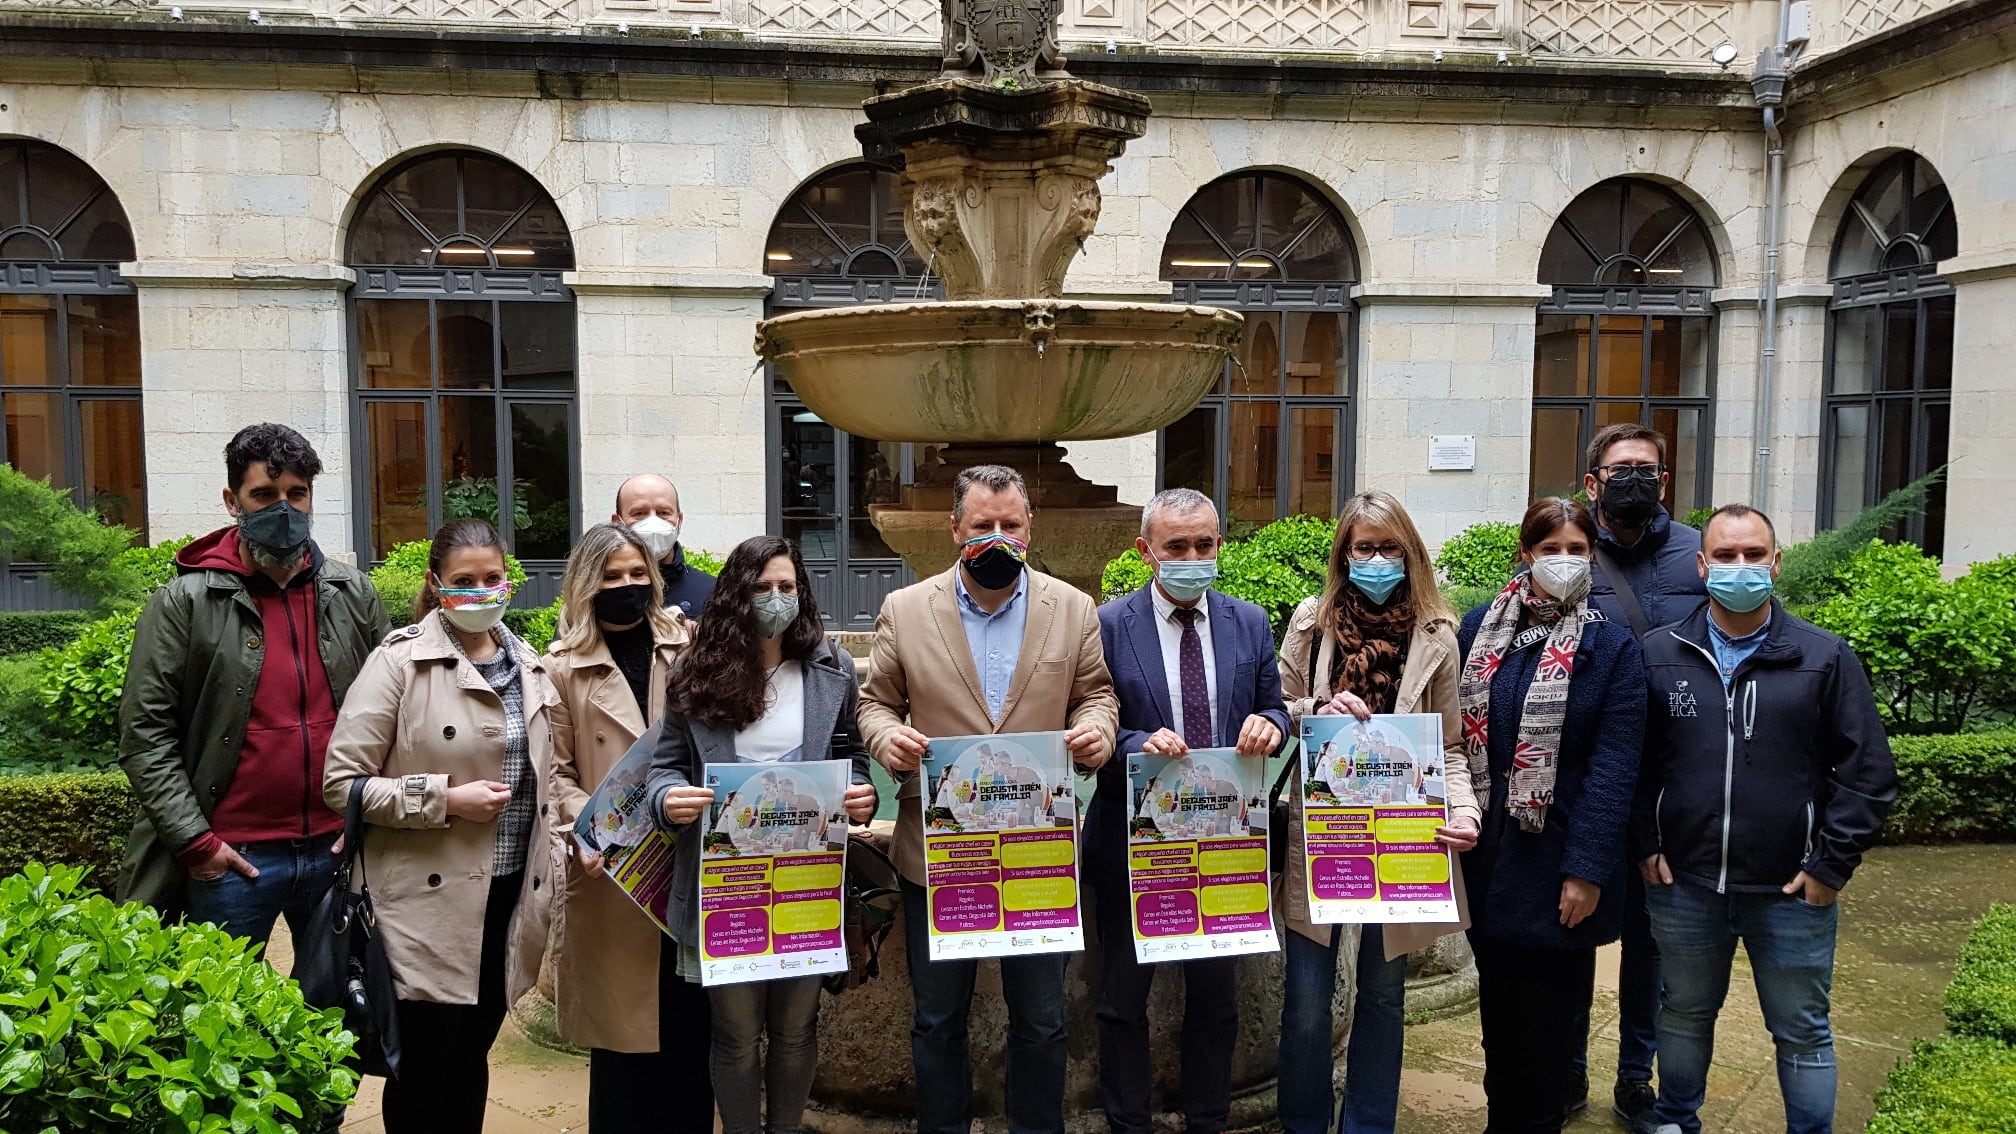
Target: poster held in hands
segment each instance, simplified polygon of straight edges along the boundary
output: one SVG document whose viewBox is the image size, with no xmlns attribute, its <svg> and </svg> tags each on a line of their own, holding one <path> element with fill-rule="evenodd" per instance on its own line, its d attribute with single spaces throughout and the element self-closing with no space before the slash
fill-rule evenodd
<svg viewBox="0 0 2016 1134">
<path fill-rule="evenodd" d="M 1271 952 L 1278 948 L 1271 915 L 1264 759 L 1240 757 L 1233 748 L 1196 749 L 1181 757 L 1138 753 L 1127 756 L 1131 806 L 1128 828 L 1128 865 L 1134 947 L 1140 963 Z"/>
<path fill-rule="evenodd" d="M 1072 770 L 1061 732 L 932 738 L 920 772 L 925 778 L 921 796 L 931 959 L 964 959 L 1081 950 L 1084 944 L 1078 891 L 1077 804 Z"/>
<path fill-rule="evenodd" d="M 1379 715 L 1363 722 L 1347 715 L 1310 715 L 1301 722 L 1302 813 L 1305 836 L 1307 895 L 1313 924 L 1457 922 L 1452 852 L 1435 838 L 1436 829 L 1448 823 L 1441 716 L 1433 714 Z"/>
<path fill-rule="evenodd" d="M 698 894 L 702 985 L 709 986 L 827 974 L 848 968 L 842 922 L 848 822 L 843 807 L 851 769 L 846 760 L 704 765 L 705 786 L 715 793 L 704 818 Z"/>
<path fill-rule="evenodd" d="M 603 856 L 603 872 L 665 932 L 670 934 L 666 908 L 672 885 L 675 837 L 657 828 L 646 794 L 653 745 L 639 742 L 611 770 L 583 808 L 574 825 L 575 845 Z"/>
</svg>

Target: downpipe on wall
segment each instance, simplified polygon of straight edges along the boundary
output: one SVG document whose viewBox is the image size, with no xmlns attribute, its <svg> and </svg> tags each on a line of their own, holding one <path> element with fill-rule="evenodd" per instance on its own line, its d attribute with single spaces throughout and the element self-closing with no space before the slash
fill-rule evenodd
<svg viewBox="0 0 2016 1134">
<path fill-rule="evenodd" d="M 1760 342 L 1753 435 L 1754 448 L 1750 497 L 1753 506 L 1768 513 L 1770 506 L 1774 405 L 1778 347 L 1778 302 L 1783 234 L 1783 197 L 1784 143 L 1781 118 L 1787 84 L 1792 0 L 1780 0 L 1777 42 L 1758 56 L 1751 82 L 1755 99 L 1762 112 L 1762 123 L 1768 150 L 1766 225 L 1763 280 L 1760 301 Z"/>
</svg>

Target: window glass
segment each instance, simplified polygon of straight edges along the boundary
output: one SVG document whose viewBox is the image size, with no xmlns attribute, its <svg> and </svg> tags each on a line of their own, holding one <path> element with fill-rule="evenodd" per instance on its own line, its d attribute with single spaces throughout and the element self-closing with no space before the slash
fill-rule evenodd
<svg viewBox="0 0 2016 1134">
<path fill-rule="evenodd" d="M 902 221 L 911 190 L 898 173 L 872 169 L 864 164 L 833 171 L 802 188 L 777 214 L 765 244 L 764 271 L 776 276 L 914 277 L 926 274 L 926 263 L 910 248 Z"/>
<path fill-rule="evenodd" d="M 1541 407 L 1534 410 L 1531 452 L 1530 493 L 1535 498 L 1553 495 L 1568 495 L 1581 489 L 1583 470 L 1582 409 L 1567 407 Z"/>
<path fill-rule="evenodd" d="M 1588 317 L 1560 314 L 1541 314 L 1538 319 L 1536 332 L 1535 397 L 1574 397 L 1587 395 L 1590 345 L 1590 321 Z"/>
<path fill-rule="evenodd" d="M 358 299 L 355 308 L 360 352 L 359 367 L 366 388 L 429 388 L 431 384 L 431 308 L 428 300 L 396 299 Z"/>
<path fill-rule="evenodd" d="M 784 537 L 799 544 L 804 559 L 830 561 L 838 557 L 838 431 L 799 404 L 778 404 L 781 443 L 777 471 L 782 488 L 781 508 Z"/>
<path fill-rule="evenodd" d="M 9 386 L 44 386 L 60 384 L 58 322 L 56 297 L 36 294 L 0 294 L 0 381 Z"/>
<path fill-rule="evenodd" d="M 67 311 L 68 364 L 71 384 L 86 386 L 137 387 L 141 384 L 141 365 L 137 295 L 71 295 L 64 298 Z"/>
<path fill-rule="evenodd" d="M 66 489 L 72 485 L 64 458 L 60 395 L 46 393 L 9 393 L 4 395 L 6 455 L 9 463 L 26 476 L 37 479 L 48 479 L 53 486 Z"/>
<path fill-rule="evenodd" d="M 529 559 L 565 559 L 570 546 L 573 520 L 573 449 L 570 406 L 556 402 L 519 402 L 510 406 L 512 465 L 516 491 L 514 530 L 516 555 Z"/>
<path fill-rule="evenodd" d="M 1562 211 L 1541 250 L 1539 281 L 1558 285 L 1600 283 L 1634 286 L 1712 286 L 1717 278 L 1713 251 L 1698 214 L 1672 191 L 1654 183 L 1627 178 L 1618 178 L 1600 183 L 1581 194 Z"/>
<path fill-rule="evenodd" d="M 1229 468 L 1227 522 L 1235 524 L 1264 525 L 1279 517 L 1277 493 L 1279 474 L 1281 403 L 1275 400 L 1257 401 L 1234 400 L 1230 404 L 1231 437 L 1230 452 L 1237 455 Z"/>
<path fill-rule="evenodd" d="M 1290 455 L 1290 469 L 1286 510 L 1288 515 L 1308 515 L 1328 518 L 1335 515 L 1342 414 L 1338 409 L 1295 409 L 1292 414 L 1294 450 Z"/>
<path fill-rule="evenodd" d="M 1217 470 L 1220 462 L 1217 440 L 1218 423 L 1222 410 L 1218 405 L 1208 403 L 1192 410 L 1177 422 L 1165 428 L 1161 441 L 1163 467 L 1161 488 L 1187 487 L 1215 498 Z"/>
<path fill-rule="evenodd" d="M 1348 281 L 1358 278 L 1354 245 L 1341 214 L 1329 201 L 1298 179 L 1275 173 L 1242 173 L 1225 176 L 1198 191 L 1177 215 L 1163 247 L 1161 278 L 1182 280 L 1269 279 Z"/>
<path fill-rule="evenodd" d="M 426 404 L 419 402 L 373 401 L 365 405 L 367 447 L 370 464 L 370 528 L 372 545 L 380 557 L 398 544 L 431 538 L 428 508 Z"/>
<path fill-rule="evenodd" d="M 439 300 L 435 302 L 435 334 L 440 363 L 439 380 L 441 389 L 487 390 L 496 388 L 496 330 L 492 303 L 488 301 Z"/>
<path fill-rule="evenodd" d="M 1870 408 L 1867 404 L 1838 406 L 1832 412 L 1830 444 L 1832 448 L 1832 506 L 1828 527 L 1837 527 L 1853 519 L 1864 507 L 1868 466 Z"/>
<path fill-rule="evenodd" d="M 137 398 L 81 399 L 78 403 L 82 464 L 81 490 L 92 507 L 108 522 L 145 530 L 146 523 L 146 492 L 141 447 L 134 442 L 141 436 L 141 401 Z"/>
</svg>

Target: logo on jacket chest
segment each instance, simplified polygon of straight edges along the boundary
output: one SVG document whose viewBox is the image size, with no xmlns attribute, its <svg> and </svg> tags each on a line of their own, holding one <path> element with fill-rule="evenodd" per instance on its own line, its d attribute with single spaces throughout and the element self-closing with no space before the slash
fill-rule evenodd
<svg viewBox="0 0 2016 1134">
<path fill-rule="evenodd" d="M 1698 703 L 1695 695 L 1689 691 L 1690 681 L 1677 679 L 1674 683 L 1675 688 L 1667 693 L 1669 716 L 1676 719 L 1698 717 Z"/>
</svg>

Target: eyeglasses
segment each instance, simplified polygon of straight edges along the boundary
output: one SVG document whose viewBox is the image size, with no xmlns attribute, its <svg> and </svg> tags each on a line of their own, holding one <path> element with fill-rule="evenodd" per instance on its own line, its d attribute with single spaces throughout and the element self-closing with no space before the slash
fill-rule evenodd
<svg viewBox="0 0 2016 1134">
<path fill-rule="evenodd" d="M 1596 467 L 1592 471 L 1606 482 L 1637 480 L 1656 482 L 1669 470 L 1665 464 L 1626 464 L 1620 463 Z"/>
<path fill-rule="evenodd" d="M 1403 557 L 1405 548 L 1397 542 L 1390 541 L 1377 545 L 1367 542 L 1357 542 L 1349 546 L 1348 550 L 1351 557 L 1360 560 L 1370 559 L 1375 555 L 1390 559 L 1397 559 Z"/>
</svg>

